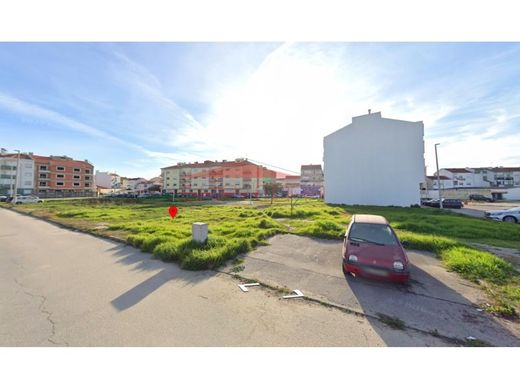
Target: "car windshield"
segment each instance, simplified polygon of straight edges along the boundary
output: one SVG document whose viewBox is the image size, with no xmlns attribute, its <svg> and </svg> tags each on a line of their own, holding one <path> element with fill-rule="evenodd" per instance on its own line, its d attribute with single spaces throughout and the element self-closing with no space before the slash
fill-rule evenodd
<svg viewBox="0 0 520 390">
<path fill-rule="evenodd" d="M 372 243 L 380 245 L 397 245 L 397 239 L 388 225 L 381 224 L 361 223 L 354 223 L 350 230 L 349 236 L 349 240 L 361 242 L 365 242 Z"/>
<path fill-rule="evenodd" d="M 509 211 L 520 211 L 520 207 L 515 207 L 508 210 Z"/>
</svg>

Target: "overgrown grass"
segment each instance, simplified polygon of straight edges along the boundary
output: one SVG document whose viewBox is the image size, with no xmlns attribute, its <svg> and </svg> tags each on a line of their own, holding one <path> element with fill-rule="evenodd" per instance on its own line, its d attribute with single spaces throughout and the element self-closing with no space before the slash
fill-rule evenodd
<svg viewBox="0 0 520 390">
<path fill-rule="evenodd" d="M 505 314 L 513 314 L 520 309 L 520 279 L 511 265 L 495 255 L 471 247 L 468 243 L 499 243 L 503 247 L 520 248 L 520 225 L 500 223 L 463 216 L 446 210 L 392 207 L 327 205 L 320 200 L 308 199 L 298 201 L 292 211 L 288 200 L 275 200 L 274 205 L 270 207 L 270 200 L 247 201 L 232 205 L 210 203 L 205 204 L 185 202 L 178 204 L 180 211 L 175 219 L 170 218 L 167 211 L 171 199 L 130 199 L 102 200 L 95 199 L 50 201 L 41 204 L 15 206 L 20 209 L 88 230 L 96 229 L 100 234 L 115 235 L 126 239 L 129 243 L 166 261 L 176 261 L 185 269 L 205 269 L 218 267 L 226 261 L 265 243 L 266 239 L 274 235 L 289 232 L 296 234 L 329 239 L 341 239 L 353 213 L 382 215 L 389 220 L 401 239 L 409 242 L 411 248 L 433 252 L 443 261 L 447 268 L 457 272 L 465 278 L 483 285 L 493 299 L 493 310 Z M 191 223 L 200 221 L 208 223 L 210 239 L 204 245 L 191 242 Z"/>
</svg>

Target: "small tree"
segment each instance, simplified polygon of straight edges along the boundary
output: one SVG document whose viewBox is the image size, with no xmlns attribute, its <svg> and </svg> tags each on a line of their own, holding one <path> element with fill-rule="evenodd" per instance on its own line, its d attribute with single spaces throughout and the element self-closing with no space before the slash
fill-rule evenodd
<svg viewBox="0 0 520 390">
<path fill-rule="evenodd" d="M 290 205 L 291 209 L 290 214 L 291 218 L 293 215 L 293 209 L 297 202 L 299 201 L 300 197 L 298 197 L 293 194 L 291 194 L 290 197 Z"/>
<path fill-rule="evenodd" d="M 264 186 L 264 191 L 266 194 L 271 196 L 271 205 L 273 204 L 273 200 L 276 193 L 277 195 L 282 189 L 282 185 L 278 183 L 274 182 L 270 183 L 265 183 Z"/>
</svg>

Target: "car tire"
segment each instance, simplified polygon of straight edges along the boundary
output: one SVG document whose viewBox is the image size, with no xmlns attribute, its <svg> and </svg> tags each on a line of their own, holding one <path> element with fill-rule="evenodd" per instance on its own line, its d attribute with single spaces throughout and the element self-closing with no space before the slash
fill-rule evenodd
<svg viewBox="0 0 520 390">
<path fill-rule="evenodd" d="M 517 219 L 515 217 L 511 216 L 505 216 L 503 219 L 504 222 L 515 223 L 517 223 Z"/>
<path fill-rule="evenodd" d="M 350 272 L 346 271 L 344 267 L 343 268 L 343 264 L 341 267 L 344 275 L 345 277 L 352 278 L 353 276 Z"/>
</svg>

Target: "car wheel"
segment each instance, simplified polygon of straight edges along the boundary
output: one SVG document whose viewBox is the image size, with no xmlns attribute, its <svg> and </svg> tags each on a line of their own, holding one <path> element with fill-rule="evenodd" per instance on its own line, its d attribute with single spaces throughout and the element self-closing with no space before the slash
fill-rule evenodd
<svg viewBox="0 0 520 390">
<path fill-rule="evenodd" d="M 345 269 L 343 265 L 341 266 L 344 276 L 347 277 L 351 277 L 349 278 L 353 277 L 351 273 L 345 270 Z"/>
<path fill-rule="evenodd" d="M 503 220 L 504 222 L 515 223 L 517 222 L 517 219 L 515 217 L 511 216 L 507 216 L 503 218 Z"/>
</svg>

